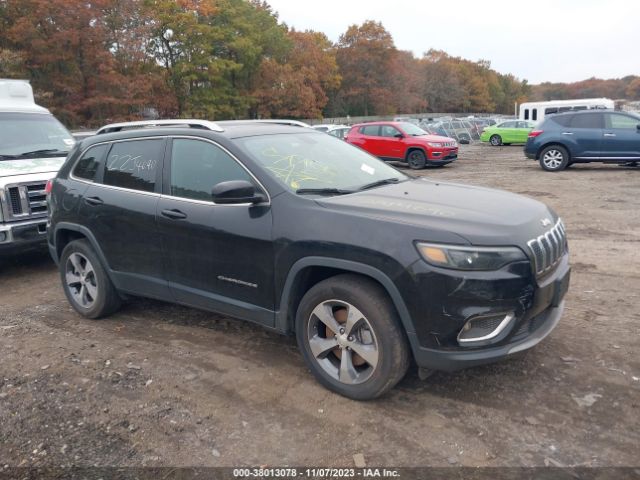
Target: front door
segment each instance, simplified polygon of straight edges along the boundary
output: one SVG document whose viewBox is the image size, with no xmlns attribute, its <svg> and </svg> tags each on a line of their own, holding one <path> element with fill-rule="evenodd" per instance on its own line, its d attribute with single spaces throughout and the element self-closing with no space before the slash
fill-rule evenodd
<svg viewBox="0 0 640 480">
<path fill-rule="evenodd" d="M 602 157 L 623 160 L 636 160 L 640 159 L 640 130 L 638 130 L 639 120 L 631 116 L 617 113 L 605 113 L 605 126 L 602 139 Z"/>
<path fill-rule="evenodd" d="M 404 159 L 405 145 L 404 135 L 396 128 L 390 125 L 381 125 L 380 129 L 379 152 L 379 156 L 386 159 Z"/>
<path fill-rule="evenodd" d="M 274 326 L 274 291 L 273 282 L 274 256 L 272 242 L 272 218 L 270 205 L 221 205 L 213 203 L 211 193 L 213 186 L 221 182 L 233 180 L 248 180 L 262 190 L 252 175 L 221 146 L 208 140 L 176 137 L 171 140 L 170 156 L 165 163 L 163 194 L 158 206 L 158 224 L 164 247 L 165 276 L 176 301 L 253 321 L 269 326 Z"/>
</svg>

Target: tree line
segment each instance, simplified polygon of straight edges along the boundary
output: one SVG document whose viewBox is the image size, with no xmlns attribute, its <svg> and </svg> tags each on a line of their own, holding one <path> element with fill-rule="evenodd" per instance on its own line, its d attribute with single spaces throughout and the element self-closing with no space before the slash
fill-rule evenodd
<svg viewBox="0 0 640 480">
<path fill-rule="evenodd" d="M 304 119 L 341 116 L 382 115 L 417 112 L 513 112 L 514 103 L 559 90 L 552 83 L 533 88 L 524 80 L 494 71 L 487 60 L 474 62 L 431 49 L 420 58 L 397 48 L 390 33 L 380 23 L 371 21 L 349 27 L 334 44 L 323 32 L 295 30 L 282 23 L 265 0 L 97 0 L 72 2 L 67 0 L 0 0 L 0 78 L 29 78 L 41 104 L 48 107 L 69 126 L 95 126 L 110 121 L 137 119 L 147 115 L 217 119 L 286 117 Z M 640 85 L 636 84 L 634 92 L 640 95 Z"/>
</svg>

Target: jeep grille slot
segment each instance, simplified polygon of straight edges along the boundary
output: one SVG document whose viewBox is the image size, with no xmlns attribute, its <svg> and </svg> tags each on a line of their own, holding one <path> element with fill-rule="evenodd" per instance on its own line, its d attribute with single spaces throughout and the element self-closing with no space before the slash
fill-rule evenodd
<svg viewBox="0 0 640 480">
<path fill-rule="evenodd" d="M 527 244 L 533 256 L 536 275 L 540 276 L 544 274 L 555 267 L 567 250 L 566 232 L 562 221 L 559 219 L 555 226 L 547 232 L 534 239 L 530 240 Z"/>
</svg>

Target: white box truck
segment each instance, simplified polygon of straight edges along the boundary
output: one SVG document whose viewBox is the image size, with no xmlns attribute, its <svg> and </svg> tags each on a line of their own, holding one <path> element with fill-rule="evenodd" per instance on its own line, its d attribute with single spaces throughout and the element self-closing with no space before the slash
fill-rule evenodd
<svg viewBox="0 0 640 480">
<path fill-rule="evenodd" d="M 75 142 L 71 134 L 47 109 L 35 104 L 32 88 L 28 81 L 0 79 L 0 255 L 33 246 L 46 243 L 47 213 L 47 206 L 45 189 L 47 181 L 55 176 Z"/>
<path fill-rule="evenodd" d="M 590 99 L 558 100 L 539 102 L 530 102 L 522 103 L 519 107 L 519 120 L 541 122 L 547 115 L 572 111 L 592 109 L 614 109 L 615 105 L 613 100 L 606 98 L 592 98 Z"/>
</svg>

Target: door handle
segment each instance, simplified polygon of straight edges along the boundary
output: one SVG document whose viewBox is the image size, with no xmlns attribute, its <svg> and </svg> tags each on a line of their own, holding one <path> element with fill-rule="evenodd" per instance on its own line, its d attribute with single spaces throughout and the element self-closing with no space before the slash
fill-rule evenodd
<svg viewBox="0 0 640 480">
<path fill-rule="evenodd" d="M 94 206 L 102 205 L 104 202 L 103 200 L 98 197 L 88 197 L 84 199 L 84 200 L 86 204 Z"/>
<path fill-rule="evenodd" d="M 187 214 L 184 213 L 176 209 L 168 209 L 160 211 L 162 215 L 168 218 L 177 220 L 178 219 L 183 219 L 187 218 Z"/>
<path fill-rule="evenodd" d="M 607 137 L 614 137 L 617 135 L 614 133 L 604 133 L 604 136 Z"/>
<path fill-rule="evenodd" d="M 571 132 L 562 132 L 563 135 L 572 135 L 575 133 Z"/>
</svg>

